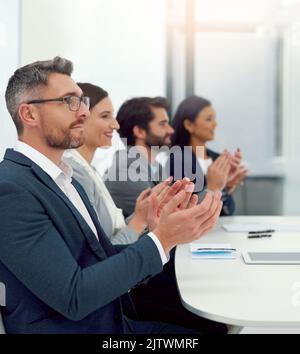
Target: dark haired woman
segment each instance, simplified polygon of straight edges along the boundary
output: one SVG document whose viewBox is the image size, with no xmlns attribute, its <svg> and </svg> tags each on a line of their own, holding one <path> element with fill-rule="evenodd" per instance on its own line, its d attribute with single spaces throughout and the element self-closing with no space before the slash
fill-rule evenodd
<svg viewBox="0 0 300 354">
<path fill-rule="evenodd" d="M 221 155 L 205 147 L 207 143 L 215 139 L 215 130 L 217 126 L 216 118 L 216 114 L 210 101 L 198 96 L 192 96 L 181 102 L 173 120 L 173 127 L 175 131 L 172 138 L 172 146 L 178 146 L 182 149 L 189 146 L 193 152 L 188 155 L 184 154 L 182 165 L 182 174 L 184 174 L 184 166 L 191 165 L 193 171 L 201 171 L 204 176 L 204 190 L 213 190 L 211 191 L 222 190 L 223 207 L 220 215 L 227 216 L 234 214 L 235 205 L 232 197 L 232 193 L 237 186 L 241 183 L 247 174 L 247 170 L 240 164 L 242 156 L 238 148 L 232 157 L 226 149 Z M 174 169 L 177 161 L 171 160 L 171 169 L 170 174 L 174 176 Z M 198 173 L 194 181 L 197 185 L 201 177 Z"/>
</svg>

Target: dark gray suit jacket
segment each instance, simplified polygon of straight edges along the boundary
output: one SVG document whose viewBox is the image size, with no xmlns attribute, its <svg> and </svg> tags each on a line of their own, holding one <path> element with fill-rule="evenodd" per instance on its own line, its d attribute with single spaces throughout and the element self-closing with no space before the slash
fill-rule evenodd
<svg viewBox="0 0 300 354">
<path fill-rule="evenodd" d="M 122 209 L 125 217 L 129 216 L 134 212 L 137 199 L 141 192 L 148 188 L 151 188 L 157 184 L 160 180 L 153 172 L 149 163 L 145 157 L 137 151 L 137 155 L 135 157 L 134 147 L 128 146 L 126 150 L 120 150 L 115 153 L 112 166 L 109 169 L 104 176 L 105 184 L 118 208 Z"/>
<path fill-rule="evenodd" d="M 87 207 L 98 232 L 99 242 L 81 215 L 52 179 L 38 166 L 25 156 L 12 150 L 7 150 L 4 160 L 0 165 L 0 281 L 6 285 L 6 307 L 2 308 L 3 321 L 8 333 L 123 333 L 127 331 L 120 297 L 129 290 L 162 270 L 162 264 L 158 250 L 153 241 L 147 236 L 142 237 L 135 243 L 127 247 L 114 247 L 104 233 L 82 187 L 75 180 L 73 183 Z"/>
</svg>

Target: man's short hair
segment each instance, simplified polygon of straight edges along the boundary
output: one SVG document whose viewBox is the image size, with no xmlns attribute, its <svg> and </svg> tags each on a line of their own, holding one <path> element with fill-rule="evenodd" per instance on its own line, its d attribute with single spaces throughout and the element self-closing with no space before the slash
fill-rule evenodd
<svg viewBox="0 0 300 354">
<path fill-rule="evenodd" d="M 152 107 L 159 108 L 163 108 L 168 110 L 168 104 L 166 99 L 162 97 L 140 97 L 138 98 L 133 98 L 123 103 L 118 112 L 116 118 L 120 126 L 119 133 L 122 138 L 127 138 L 127 144 L 134 146 L 135 144 L 135 138 L 133 132 L 134 126 L 137 126 L 148 131 L 148 126 L 150 121 L 154 119 L 154 114 L 151 109 Z"/>
<path fill-rule="evenodd" d="M 19 136 L 23 133 L 23 125 L 19 116 L 18 112 L 20 104 L 31 99 L 39 99 L 41 98 L 33 95 L 38 95 L 37 89 L 47 85 L 49 74 L 54 73 L 59 73 L 71 76 L 73 69 L 73 65 L 71 61 L 57 56 L 54 59 L 46 61 L 38 61 L 20 68 L 15 71 L 13 75 L 9 80 L 5 93 L 6 105 L 15 125 Z"/>
</svg>

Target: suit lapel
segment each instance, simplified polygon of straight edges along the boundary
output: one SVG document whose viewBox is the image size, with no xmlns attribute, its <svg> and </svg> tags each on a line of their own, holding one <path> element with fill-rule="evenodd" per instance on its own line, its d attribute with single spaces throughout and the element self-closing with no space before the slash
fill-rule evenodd
<svg viewBox="0 0 300 354">
<path fill-rule="evenodd" d="M 82 187 L 77 181 L 73 179 L 72 183 L 74 187 L 75 187 L 87 209 L 95 226 L 96 227 L 100 243 L 106 252 L 109 256 L 116 254 L 115 248 L 114 247 L 108 238 L 103 229 L 101 226 L 100 221 L 97 216 L 97 215 L 90 202 Z"/>
<path fill-rule="evenodd" d="M 103 259 L 107 258 L 107 254 L 100 243 L 96 238 L 93 232 L 88 225 L 80 213 L 73 204 L 68 198 L 61 190 L 47 173 L 44 172 L 40 167 L 33 163 L 32 166 L 32 170 L 39 180 L 55 193 L 59 197 L 60 197 L 69 208 L 73 214 L 77 221 L 89 245 L 92 250 L 99 258 Z M 100 241 L 100 235 L 99 238 Z"/>
</svg>

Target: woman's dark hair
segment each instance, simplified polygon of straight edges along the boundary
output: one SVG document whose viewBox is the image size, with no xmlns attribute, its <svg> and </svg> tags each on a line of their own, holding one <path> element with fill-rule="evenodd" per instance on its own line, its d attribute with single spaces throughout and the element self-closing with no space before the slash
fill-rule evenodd
<svg viewBox="0 0 300 354">
<path fill-rule="evenodd" d="M 190 133 L 186 129 L 184 125 L 184 121 L 187 120 L 194 122 L 201 111 L 205 108 L 211 106 L 211 102 L 201 97 L 197 96 L 191 96 L 182 101 L 179 106 L 172 121 L 172 125 L 175 131 L 172 137 L 172 146 L 176 145 L 181 147 L 188 146 L 190 142 Z"/>
<path fill-rule="evenodd" d="M 77 84 L 81 89 L 83 93 L 84 96 L 86 96 L 90 97 L 90 110 L 97 104 L 102 100 L 107 97 L 108 97 L 108 92 L 101 88 L 101 87 L 88 83 L 77 83 Z"/>
<path fill-rule="evenodd" d="M 151 107 L 162 108 L 168 111 L 168 104 L 165 98 L 161 97 L 138 97 L 127 100 L 123 103 L 118 112 L 116 118 L 118 122 L 120 127 L 119 132 L 121 138 L 127 138 L 127 144 L 131 146 L 135 146 L 135 138 L 133 132 L 133 128 L 137 126 L 143 129 L 148 133 L 149 124 L 155 117 Z"/>
</svg>

